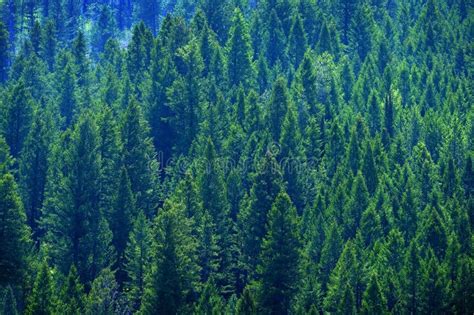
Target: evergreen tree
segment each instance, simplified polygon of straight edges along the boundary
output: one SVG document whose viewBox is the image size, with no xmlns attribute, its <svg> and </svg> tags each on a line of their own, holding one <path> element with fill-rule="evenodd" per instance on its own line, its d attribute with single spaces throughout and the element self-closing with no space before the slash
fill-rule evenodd
<svg viewBox="0 0 474 315">
<path fill-rule="evenodd" d="M 222 311 L 224 302 L 222 298 L 218 293 L 218 291 L 211 278 L 205 285 L 203 290 L 200 295 L 200 297 L 194 311 L 197 314 L 217 314 Z"/>
<path fill-rule="evenodd" d="M 202 106 L 203 98 L 202 90 L 204 86 L 201 78 L 203 69 L 203 62 L 196 41 L 178 50 L 176 55 L 179 57 L 180 73 L 167 92 L 169 102 L 168 105 L 172 109 L 173 113 L 169 120 L 172 126 L 175 130 L 176 137 L 175 152 L 178 154 L 186 154 L 194 138 L 198 131 L 198 115 Z"/>
<path fill-rule="evenodd" d="M 291 300 L 296 290 L 298 261 L 300 241 L 297 233 L 298 227 L 298 221 L 295 207 L 293 206 L 289 197 L 286 193 L 280 192 L 276 198 L 268 215 L 268 230 L 262 244 L 261 260 L 261 264 L 258 269 L 261 281 L 260 305 L 263 311 L 273 314 L 284 314 L 288 312 Z"/>
<path fill-rule="evenodd" d="M 3 125 L 2 131 L 9 146 L 13 157 L 18 157 L 23 147 L 23 144 L 27 136 L 31 123 L 33 117 L 34 107 L 33 101 L 30 92 L 26 86 L 24 81 L 22 79 L 14 85 L 9 94 L 6 106 L 3 110 L 4 114 Z"/>
<path fill-rule="evenodd" d="M 365 179 L 367 186 L 368 191 L 371 196 L 374 194 L 378 184 L 377 168 L 376 167 L 373 154 L 372 146 L 370 142 L 366 142 L 366 148 L 365 153 L 362 165 L 362 173 Z"/>
<path fill-rule="evenodd" d="M 257 314 L 257 307 L 256 303 L 255 298 L 250 288 L 246 287 L 237 303 L 235 313 L 237 315 L 253 315 Z"/>
<path fill-rule="evenodd" d="M 85 309 L 85 299 L 84 286 L 80 283 L 79 276 L 77 270 L 74 265 L 72 265 L 61 290 L 59 296 L 59 301 L 57 305 L 57 312 L 67 314 L 76 315 L 83 314 Z"/>
<path fill-rule="evenodd" d="M 243 240 L 243 246 L 242 250 L 244 255 L 244 259 L 247 265 L 248 272 L 253 273 L 258 263 L 263 239 L 267 233 L 267 218 L 273 204 L 282 187 L 282 175 L 277 163 L 271 153 L 267 153 L 263 159 L 259 168 L 259 172 L 254 175 L 252 187 L 247 201 L 243 200 L 243 207 L 239 215 L 239 219 L 241 227 Z"/>
<path fill-rule="evenodd" d="M 141 309 L 141 313 L 148 314 L 162 313 L 165 314 L 175 314 L 185 309 L 187 303 L 193 297 L 195 289 L 194 285 L 197 280 L 198 272 L 195 253 L 196 247 L 195 241 L 191 237 L 189 220 L 184 217 L 184 208 L 181 204 L 176 204 L 166 201 L 163 208 L 159 213 L 155 221 L 153 253 L 153 262 L 143 297 Z"/>
<path fill-rule="evenodd" d="M 115 314 L 116 312 L 120 312 L 120 296 L 118 284 L 115 280 L 114 273 L 109 268 L 105 268 L 93 282 L 91 286 L 91 289 L 86 299 L 86 314 Z"/>
<path fill-rule="evenodd" d="M 302 20 L 299 14 L 294 14 L 292 20 L 292 25 L 289 36 L 288 41 L 288 50 L 291 62 L 294 67 L 298 68 L 303 58 L 307 48 L 307 42 L 306 33 L 305 33 Z"/>
<path fill-rule="evenodd" d="M 87 113 L 81 119 L 75 127 L 67 142 L 61 145 L 67 145 L 65 151 L 60 147 L 61 143 L 56 143 L 54 150 L 57 158 L 62 160 L 61 164 L 50 168 L 47 181 L 46 198 L 44 205 L 44 218 L 41 225 L 46 231 L 45 242 L 55 248 L 51 252 L 52 261 L 61 271 L 65 272 L 73 265 L 77 265 L 78 272 L 83 283 L 89 283 L 98 275 L 101 269 L 110 265 L 113 261 L 113 251 L 111 247 L 112 236 L 100 206 L 99 192 L 97 188 L 100 177 L 100 169 L 98 149 L 98 135 L 96 123 Z M 57 160 L 53 162 L 59 164 Z"/>
<path fill-rule="evenodd" d="M 239 86 L 241 83 L 244 87 L 248 87 L 253 82 L 254 76 L 254 70 L 252 60 L 253 54 L 249 35 L 246 22 L 242 13 L 237 7 L 234 12 L 234 16 L 232 20 L 232 25 L 229 32 L 229 39 L 227 43 L 227 49 L 228 53 L 227 60 L 228 78 L 230 86 Z"/>
<path fill-rule="evenodd" d="M 155 213 L 157 207 L 158 187 L 158 164 L 156 160 L 156 154 L 153 147 L 152 141 L 149 137 L 149 129 L 146 121 L 142 115 L 141 107 L 136 100 L 132 99 L 129 104 L 124 114 L 122 126 L 123 160 L 124 166 L 127 171 L 130 180 L 132 192 L 135 195 L 137 208 L 142 209 L 149 218 Z"/>
<path fill-rule="evenodd" d="M 132 193 L 130 182 L 126 169 L 122 168 L 120 176 L 120 183 L 115 206 L 112 213 L 112 217 L 110 227 L 113 235 L 112 244 L 114 245 L 117 256 L 116 267 L 117 267 L 116 276 L 118 283 L 121 285 L 126 278 L 124 267 L 125 261 L 125 252 L 132 220 L 132 215 L 136 214 L 135 207 L 135 199 Z"/>
<path fill-rule="evenodd" d="M 127 273 L 127 280 L 125 284 L 125 291 L 132 308 L 130 309 L 135 310 L 139 309 L 141 298 L 143 294 L 145 286 L 145 276 L 150 265 L 151 245 L 152 242 L 151 237 L 150 224 L 142 211 L 140 211 L 134 221 L 125 252 L 125 269 Z"/>
<path fill-rule="evenodd" d="M 269 107 L 268 122 L 270 131 L 274 141 L 278 141 L 280 139 L 283 122 L 287 112 L 289 105 L 290 101 L 287 89 L 285 80 L 283 77 L 279 77 L 275 82 L 272 91 L 272 95 L 270 101 Z"/>
<path fill-rule="evenodd" d="M 51 113 L 46 109 L 36 113 L 27 137 L 26 137 L 24 146 L 19 164 L 20 186 L 27 217 L 27 221 L 32 231 L 32 236 L 34 241 L 38 241 L 38 237 L 42 234 L 39 229 L 38 225 L 40 220 L 41 209 L 43 205 L 48 166 L 48 159 L 51 145 L 55 136 L 55 128 Z"/>
<path fill-rule="evenodd" d="M 18 194 L 16 184 L 12 175 L 8 173 L 0 175 L 0 234 L 2 241 L 0 244 L 0 270 L 3 270 L 0 274 L 0 284 L 3 286 L 20 284 L 25 274 L 28 262 L 29 240 L 29 230 L 26 224 L 26 218 L 20 198 Z"/>
<path fill-rule="evenodd" d="M 363 297 L 361 313 L 366 314 L 386 314 L 387 312 L 385 297 L 384 298 L 383 293 L 377 279 L 377 275 L 372 274 Z"/>
<path fill-rule="evenodd" d="M 229 13 L 231 9 L 230 1 L 226 0 L 199 0 L 200 8 L 204 13 L 207 19 L 207 21 L 211 29 L 216 33 L 219 40 L 222 44 L 227 39 L 229 23 Z"/>
<path fill-rule="evenodd" d="M 49 71 L 53 71 L 56 59 L 57 45 L 58 45 L 57 40 L 57 32 L 55 23 L 51 20 L 47 20 L 49 21 L 45 24 L 41 39 L 41 49 L 40 54 L 47 65 Z"/>
<path fill-rule="evenodd" d="M 78 105 L 76 87 L 76 77 L 73 65 L 69 55 L 67 55 L 66 63 L 64 67 L 59 72 L 58 82 L 59 84 L 58 88 L 59 94 L 59 107 L 61 115 L 64 119 L 64 123 L 63 127 L 69 127 L 73 120 L 74 115 L 78 109 Z"/>
<path fill-rule="evenodd" d="M 360 4 L 355 8 L 353 17 L 351 20 L 349 35 L 349 40 L 352 50 L 357 53 L 361 61 L 364 61 L 366 57 L 372 48 L 372 29 L 373 19 L 369 5 Z"/>
<path fill-rule="evenodd" d="M 4 23 L 0 21 L 0 83 L 4 83 L 7 79 L 8 78 L 9 56 L 9 34 L 7 29 Z"/>
<path fill-rule="evenodd" d="M 268 61 L 271 66 L 273 66 L 278 62 L 284 65 L 286 61 L 286 55 L 287 57 L 286 48 L 286 39 L 282 25 L 281 21 L 278 16 L 275 10 L 272 10 L 269 19 L 267 33 L 266 52 Z"/>
<path fill-rule="evenodd" d="M 35 280 L 32 291 L 28 297 L 26 310 L 26 314 L 32 314 L 38 315 L 45 314 L 45 315 L 54 313 L 55 304 L 54 295 L 55 294 L 53 281 L 51 278 L 51 272 L 46 261 L 43 261 L 41 265 Z"/>
</svg>

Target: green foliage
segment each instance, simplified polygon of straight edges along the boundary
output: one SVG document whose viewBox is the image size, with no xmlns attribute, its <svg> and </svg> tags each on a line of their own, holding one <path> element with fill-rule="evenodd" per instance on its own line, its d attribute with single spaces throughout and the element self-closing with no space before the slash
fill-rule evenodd
<svg viewBox="0 0 474 315">
<path fill-rule="evenodd" d="M 27 270 L 27 261 L 30 243 L 29 236 L 29 230 L 26 224 L 26 218 L 23 207 L 14 178 L 11 174 L 7 173 L 0 176 L 0 228 L 2 241 L 0 245 L 0 266 L 1 270 L 0 283 L 2 286 L 20 284 Z"/>
<path fill-rule="evenodd" d="M 261 262 L 258 269 L 259 274 L 261 278 L 259 304 L 263 311 L 274 314 L 279 314 L 284 313 L 288 310 L 292 298 L 296 290 L 297 276 L 296 278 L 300 244 L 299 238 L 297 233 L 299 225 L 295 207 L 293 206 L 289 197 L 286 193 L 280 192 L 276 198 L 268 215 L 268 230 L 262 243 Z"/>
<path fill-rule="evenodd" d="M 148 1 L 0 0 L 0 291 L 0 313 L 55 314 L 193 314 L 326 314 L 473 313 L 473 284 L 472 233 L 474 224 L 472 51 L 472 4 L 465 0 L 414 1 L 382 0 L 361 1 L 273 0 L 158 0 Z"/>
</svg>

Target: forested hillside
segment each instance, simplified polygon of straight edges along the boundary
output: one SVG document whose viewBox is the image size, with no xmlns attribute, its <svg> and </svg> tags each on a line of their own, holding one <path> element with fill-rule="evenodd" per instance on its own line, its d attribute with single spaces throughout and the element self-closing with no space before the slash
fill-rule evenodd
<svg viewBox="0 0 474 315">
<path fill-rule="evenodd" d="M 0 0 L 0 314 L 229 314 L 474 314 L 474 168 L 474 9 L 470 0 Z"/>
</svg>

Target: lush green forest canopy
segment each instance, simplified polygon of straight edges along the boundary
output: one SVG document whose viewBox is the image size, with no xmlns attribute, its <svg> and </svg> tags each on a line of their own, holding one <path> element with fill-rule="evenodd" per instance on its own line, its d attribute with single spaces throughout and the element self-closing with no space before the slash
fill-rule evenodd
<svg viewBox="0 0 474 315">
<path fill-rule="evenodd" d="M 474 156 L 474 16 L 472 0 L 456 0 L 0 0 L 0 314 L 450 314 L 474 314 L 474 178 L 472 160 Z"/>
</svg>

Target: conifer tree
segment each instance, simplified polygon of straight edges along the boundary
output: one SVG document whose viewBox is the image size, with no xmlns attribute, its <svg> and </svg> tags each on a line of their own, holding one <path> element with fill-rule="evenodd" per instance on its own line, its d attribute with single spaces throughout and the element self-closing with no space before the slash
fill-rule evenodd
<svg viewBox="0 0 474 315">
<path fill-rule="evenodd" d="M 228 78 L 230 87 L 235 86 L 239 86 L 241 83 L 244 87 L 248 87 L 253 82 L 254 76 L 254 70 L 252 60 L 253 55 L 248 28 L 242 12 L 236 7 L 232 21 L 232 25 L 229 32 L 229 39 L 227 43 L 227 52 L 228 50 L 227 60 Z"/>
<path fill-rule="evenodd" d="M 168 100 L 168 105 L 172 110 L 173 113 L 169 120 L 177 135 L 175 145 L 175 152 L 178 154 L 186 154 L 194 138 L 198 131 L 198 116 L 202 106 L 203 98 L 202 90 L 204 87 L 202 79 L 203 61 L 196 42 L 192 42 L 179 50 L 176 54 L 179 59 L 180 68 L 178 76 L 167 92 Z"/>
<path fill-rule="evenodd" d="M 3 286 L 20 284 L 26 272 L 29 246 L 29 230 L 26 224 L 26 218 L 19 194 L 18 195 L 16 184 L 13 177 L 10 173 L 1 174 L 0 181 L 0 236 L 2 240 L 0 244 L 0 273 L 0 284 Z"/>
<path fill-rule="evenodd" d="M 297 232 L 298 228 L 298 219 L 296 214 L 296 210 L 289 197 L 285 192 L 280 192 L 276 198 L 268 215 L 268 230 L 265 236 L 262 244 L 261 263 L 258 269 L 261 281 L 260 305 L 263 311 L 273 314 L 284 314 L 288 312 L 291 300 L 296 290 L 298 261 L 300 242 Z"/>
<path fill-rule="evenodd" d="M 121 311 L 119 287 L 115 280 L 114 273 L 108 268 L 104 268 L 92 284 L 90 292 L 86 298 L 86 305 L 85 303 L 86 314 L 114 314 Z"/>
<path fill-rule="evenodd" d="M 235 313 L 237 315 L 256 315 L 257 313 L 257 307 L 254 295 L 251 290 L 250 288 L 246 287 L 237 303 Z"/>
<path fill-rule="evenodd" d="M 292 24 L 288 41 L 288 50 L 291 62 L 294 68 L 298 68 L 303 58 L 307 48 L 307 41 L 306 34 L 300 14 L 294 14 L 292 20 Z"/>
<path fill-rule="evenodd" d="M 137 208 L 142 209 L 149 218 L 155 213 L 157 207 L 158 187 L 158 164 L 156 160 L 156 154 L 154 150 L 151 138 L 149 136 L 149 130 L 147 123 L 142 114 L 141 107 L 137 101 L 132 98 L 125 112 L 121 129 L 123 148 L 123 163 L 130 179 L 132 193 L 135 195 Z"/>
<path fill-rule="evenodd" d="M 72 265 L 61 290 L 59 296 L 59 301 L 57 305 L 57 312 L 67 314 L 76 315 L 83 314 L 85 309 L 85 299 L 84 286 L 80 283 L 79 276 L 77 270 L 74 265 Z"/>
<path fill-rule="evenodd" d="M 272 10 L 270 14 L 269 19 L 267 33 L 267 40 L 266 45 L 267 49 L 266 54 L 270 65 L 273 66 L 278 62 L 285 66 L 287 54 L 286 49 L 286 39 L 282 25 L 281 21 L 278 16 L 275 10 Z"/>
<path fill-rule="evenodd" d="M 9 34 L 7 29 L 4 23 L 0 21 L 0 83 L 4 83 L 7 79 L 8 78 L 9 56 Z"/>
<path fill-rule="evenodd" d="M 48 157 L 50 152 L 50 148 L 55 136 L 55 126 L 49 109 L 39 110 L 35 115 L 23 149 L 21 158 L 19 162 L 20 186 L 27 217 L 27 221 L 32 231 L 32 236 L 34 241 L 38 241 L 38 237 L 41 235 L 38 224 L 40 219 L 41 209 L 43 205 L 48 166 Z"/>
<path fill-rule="evenodd" d="M 175 204 L 166 200 L 164 206 L 161 210 L 155 220 L 154 241 L 153 249 L 154 257 L 143 298 L 140 312 L 144 314 L 152 314 L 156 313 L 171 314 L 175 314 L 185 309 L 186 305 L 192 298 L 196 289 L 194 286 L 198 275 L 198 268 L 196 262 L 196 248 L 195 241 L 191 238 L 190 221 L 184 217 L 184 207 L 179 204 Z"/>
<path fill-rule="evenodd" d="M 49 71 L 53 71 L 56 59 L 57 45 L 58 45 L 57 40 L 57 34 L 56 25 L 53 20 L 48 20 L 45 25 L 44 28 L 41 39 L 41 49 L 40 54 L 47 65 Z"/>
<path fill-rule="evenodd" d="M 151 234 L 150 225 L 142 210 L 140 211 L 134 221 L 125 252 L 125 269 L 127 273 L 127 280 L 124 287 L 132 310 L 136 310 L 139 309 L 141 298 L 143 294 L 145 286 L 145 276 L 150 266 L 151 245 L 152 241 Z"/>
<path fill-rule="evenodd" d="M 194 311 L 197 314 L 217 314 L 222 311 L 224 302 L 222 298 L 218 293 L 218 291 L 212 279 L 207 281 L 201 294 Z"/>
<path fill-rule="evenodd" d="M 110 219 L 110 226 L 113 236 L 112 243 L 114 246 L 117 256 L 117 258 L 115 266 L 117 267 L 116 276 L 117 280 L 120 285 L 125 281 L 126 275 L 124 269 L 125 259 L 125 252 L 130 230 L 131 229 L 132 217 L 136 212 L 135 207 L 135 199 L 132 193 L 131 188 L 130 181 L 126 171 L 123 167 L 120 174 L 120 183 L 116 200 L 116 203 L 112 213 L 112 219 Z"/>
<path fill-rule="evenodd" d="M 258 168 L 259 172 L 255 174 L 252 187 L 250 193 L 249 199 L 239 214 L 239 218 L 243 240 L 243 246 L 242 250 L 244 255 L 244 260 L 247 265 L 248 272 L 253 273 L 258 264 L 262 241 L 267 232 L 267 216 L 277 196 L 282 188 L 282 174 L 274 157 L 269 153 L 267 153 Z"/>
<path fill-rule="evenodd" d="M 53 281 L 51 278 L 51 271 L 46 261 L 42 262 L 34 283 L 32 291 L 28 297 L 26 310 L 26 314 L 37 315 L 46 314 L 53 314 L 55 309 L 55 294 Z"/>
<path fill-rule="evenodd" d="M 374 194 L 378 184 L 378 179 L 377 170 L 374 159 L 372 147 L 371 143 L 367 141 L 366 147 L 364 158 L 362 164 L 362 173 L 365 179 L 367 186 L 368 191 L 371 196 Z"/>
<path fill-rule="evenodd" d="M 8 96 L 7 103 L 2 105 L 7 106 L 3 109 L 4 115 L 2 132 L 10 148 L 11 153 L 14 157 L 18 157 L 23 147 L 23 144 L 27 136 L 32 121 L 34 109 L 34 104 L 29 90 L 24 81 L 20 79 L 12 88 Z"/>
<path fill-rule="evenodd" d="M 100 169 L 98 149 L 98 133 L 95 121 L 86 113 L 75 127 L 67 142 L 61 145 L 67 145 L 65 150 L 60 148 L 61 142 L 55 144 L 56 158 L 62 160 L 61 164 L 56 160 L 57 165 L 50 168 L 47 181 L 46 196 L 44 207 L 44 218 L 41 225 L 46 231 L 45 241 L 55 249 L 51 251 L 52 261 L 62 272 L 66 272 L 73 264 L 78 266 L 77 269 L 83 283 L 88 283 L 94 279 L 103 268 L 108 266 L 113 262 L 112 235 L 100 206 L 99 192 L 97 188 L 100 177 Z"/>
<path fill-rule="evenodd" d="M 285 80 L 283 77 L 279 77 L 275 82 L 273 86 L 271 100 L 270 98 L 268 121 L 270 131 L 274 141 L 278 141 L 280 139 L 283 122 L 287 111 L 289 106 L 290 100 L 287 89 Z"/>
<path fill-rule="evenodd" d="M 382 291 L 379 283 L 377 279 L 377 275 L 372 274 L 363 297 L 361 313 L 364 314 L 386 314 L 387 310 L 385 298 Z"/>
</svg>

